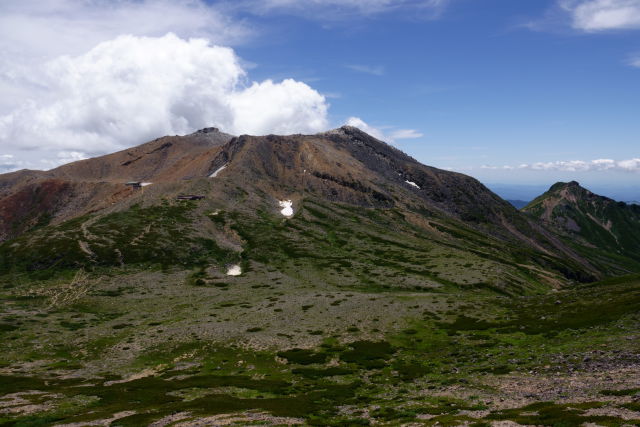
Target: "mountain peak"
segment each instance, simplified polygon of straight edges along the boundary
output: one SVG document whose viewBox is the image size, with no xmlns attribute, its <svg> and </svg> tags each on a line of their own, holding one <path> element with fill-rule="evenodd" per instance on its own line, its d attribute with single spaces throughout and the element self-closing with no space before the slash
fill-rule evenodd
<svg viewBox="0 0 640 427">
<path fill-rule="evenodd" d="M 546 192 L 528 204 L 523 210 L 528 213 L 552 225 L 574 241 L 579 240 L 593 248 L 608 250 L 614 253 L 625 253 L 637 258 L 640 238 L 637 225 L 640 220 L 640 212 L 633 207 L 606 197 L 598 195 L 583 187 L 576 181 L 556 183 Z"/>
<path fill-rule="evenodd" d="M 350 132 L 367 133 L 355 126 L 349 125 L 344 125 L 338 128 L 339 129 L 345 132 Z"/>
<path fill-rule="evenodd" d="M 197 130 L 195 133 L 201 134 L 214 133 L 220 132 L 218 128 L 216 127 L 207 127 Z"/>
<path fill-rule="evenodd" d="M 558 182 L 554 184 L 550 187 L 548 191 L 553 192 L 564 189 L 575 189 L 579 188 L 582 189 L 581 185 L 577 181 L 573 180 L 574 181 L 566 182 Z"/>
<path fill-rule="evenodd" d="M 371 135 L 359 128 L 355 126 L 349 125 L 343 125 L 343 126 L 323 132 L 318 133 L 317 135 L 327 136 L 330 135 L 336 135 L 350 137 L 368 138 L 373 139 L 377 141 L 382 141 L 377 138 Z"/>
</svg>

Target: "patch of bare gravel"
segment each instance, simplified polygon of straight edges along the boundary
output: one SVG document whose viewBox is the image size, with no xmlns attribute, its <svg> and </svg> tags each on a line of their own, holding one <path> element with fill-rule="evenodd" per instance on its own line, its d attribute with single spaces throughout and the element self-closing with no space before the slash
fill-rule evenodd
<svg viewBox="0 0 640 427">
<path fill-rule="evenodd" d="M 636 388 L 640 385 L 640 366 L 631 366 L 599 372 L 574 372 L 570 374 L 563 374 L 549 375 L 539 374 L 534 376 L 525 374 L 498 376 L 488 376 L 481 380 L 486 385 L 496 389 L 498 399 L 492 404 L 497 409 L 505 409 L 525 406 L 532 403 L 543 401 L 552 401 L 560 404 L 565 403 L 574 403 L 590 401 L 613 401 L 618 403 L 630 401 L 630 396 L 605 396 L 600 393 L 604 390 L 618 390 Z"/>
<path fill-rule="evenodd" d="M 149 427 L 162 427 L 170 425 L 173 427 L 206 427 L 236 425 L 253 425 L 257 424 L 271 426 L 285 426 L 304 425 L 304 419 L 285 417 L 275 417 L 266 413 L 260 412 L 248 412 L 240 414 L 223 414 L 188 420 L 181 416 L 186 413 L 174 414 L 181 417 L 171 421 L 170 416 L 158 421 Z"/>
<path fill-rule="evenodd" d="M 187 419 L 191 417 L 191 413 L 187 412 L 181 412 L 177 413 L 171 414 L 160 419 L 148 425 L 148 427 L 165 427 L 173 424 L 173 423 Z"/>
<path fill-rule="evenodd" d="M 133 374 L 124 379 L 118 380 L 108 381 L 104 383 L 104 386 L 111 386 L 109 385 L 124 383 L 133 381 L 151 376 L 153 376 L 159 372 L 164 366 L 160 366 L 155 368 L 149 368 L 139 372 Z"/>
<path fill-rule="evenodd" d="M 35 391 L 29 391 L 25 392 L 21 392 L 4 395 L 0 400 L 0 414 L 13 414 L 28 415 L 53 409 L 53 405 L 52 400 L 37 404 L 28 399 L 29 396 L 36 396 L 40 398 L 48 394 L 46 393 Z M 52 399 L 56 396 L 51 395 Z"/>
<path fill-rule="evenodd" d="M 512 421 L 506 420 L 502 420 L 504 421 L 495 421 L 491 422 L 491 426 L 494 427 L 522 427 L 524 426 L 520 424 Z"/>
<path fill-rule="evenodd" d="M 609 406 L 605 406 L 598 408 L 593 408 L 586 411 L 584 415 L 587 416 L 610 416 L 620 418 L 626 420 L 636 420 L 640 419 L 640 412 L 635 411 L 624 408 Z"/>
</svg>

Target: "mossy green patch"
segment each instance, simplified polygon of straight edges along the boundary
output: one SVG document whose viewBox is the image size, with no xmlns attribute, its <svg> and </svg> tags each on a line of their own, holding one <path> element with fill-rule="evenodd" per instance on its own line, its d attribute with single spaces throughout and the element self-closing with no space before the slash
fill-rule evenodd
<svg viewBox="0 0 640 427">
<path fill-rule="evenodd" d="M 283 351 L 278 353 L 278 356 L 282 357 L 286 359 L 291 363 L 306 365 L 318 363 L 324 363 L 327 359 L 327 354 L 322 353 L 318 353 L 312 350 L 302 349 L 290 349 L 292 350 Z"/>
</svg>

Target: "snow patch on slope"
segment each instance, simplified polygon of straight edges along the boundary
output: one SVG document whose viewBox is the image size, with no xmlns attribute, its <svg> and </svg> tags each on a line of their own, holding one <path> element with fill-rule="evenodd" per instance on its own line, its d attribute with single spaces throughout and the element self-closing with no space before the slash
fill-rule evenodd
<svg viewBox="0 0 640 427">
<path fill-rule="evenodd" d="M 418 189 L 420 189 L 420 186 L 419 186 L 414 182 L 406 180 L 405 181 L 406 183 Z"/>
<path fill-rule="evenodd" d="M 281 214 L 287 217 L 289 217 L 293 216 L 294 211 L 293 210 L 293 205 L 291 200 L 282 200 L 284 201 L 279 201 L 279 205 L 282 209 L 280 210 Z"/>
<path fill-rule="evenodd" d="M 219 168 L 215 171 L 208 177 L 213 178 L 217 177 L 218 174 L 227 167 L 227 164 L 225 164 Z"/>
<path fill-rule="evenodd" d="M 229 276 L 238 276 L 242 274 L 242 271 L 240 266 L 236 264 L 229 266 L 229 267 L 226 274 Z"/>
</svg>

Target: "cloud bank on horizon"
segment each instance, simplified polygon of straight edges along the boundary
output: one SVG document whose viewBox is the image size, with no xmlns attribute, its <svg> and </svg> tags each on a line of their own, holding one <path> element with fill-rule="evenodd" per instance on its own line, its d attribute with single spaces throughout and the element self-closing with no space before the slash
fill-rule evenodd
<svg viewBox="0 0 640 427">
<path fill-rule="evenodd" d="M 515 170 L 519 169 L 523 170 L 544 171 L 578 172 L 599 171 L 610 171 L 633 172 L 640 172 L 640 158 L 632 158 L 634 159 L 621 160 L 617 161 L 612 159 L 599 159 L 588 161 L 577 160 L 567 161 L 539 162 L 528 164 L 521 164 L 517 166 L 497 166 L 483 165 L 482 168 L 492 170 Z"/>
</svg>

